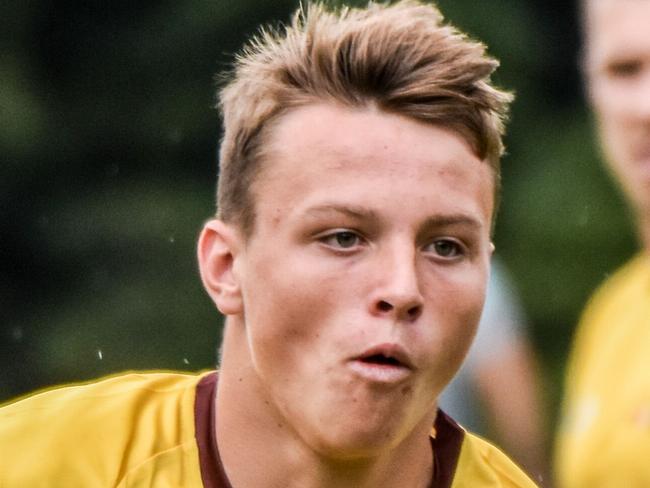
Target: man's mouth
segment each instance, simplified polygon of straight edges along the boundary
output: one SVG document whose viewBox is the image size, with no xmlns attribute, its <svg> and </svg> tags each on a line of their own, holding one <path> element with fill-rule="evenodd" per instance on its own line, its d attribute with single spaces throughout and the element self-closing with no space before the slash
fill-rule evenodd
<svg viewBox="0 0 650 488">
<path fill-rule="evenodd" d="M 370 348 L 360 355 L 351 359 L 349 365 L 355 374 L 373 382 L 388 383 L 393 383 L 402 381 L 411 375 L 414 369 L 411 361 L 407 353 L 401 346 L 394 344 L 381 344 Z"/>
<path fill-rule="evenodd" d="M 395 358 L 390 356 L 386 356 L 382 354 L 376 354 L 374 355 L 360 358 L 360 361 L 371 364 L 384 365 L 400 366 L 403 364 Z"/>
</svg>

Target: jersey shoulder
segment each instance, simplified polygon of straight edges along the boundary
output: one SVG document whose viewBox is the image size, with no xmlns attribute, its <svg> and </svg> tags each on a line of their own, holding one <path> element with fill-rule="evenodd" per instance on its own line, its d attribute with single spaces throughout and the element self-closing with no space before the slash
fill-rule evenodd
<svg viewBox="0 0 650 488">
<path fill-rule="evenodd" d="M 451 488 L 471 488 L 475 487 L 504 488 L 536 488 L 535 484 L 512 460 L 496 447 L 485 440 L 467 431 L 463 442 L 453 483 Z"/>
<path fill-rule="evenodd" d="M 571 395 L 574 381 L 583 375 L 583 369 L 590 364 L 593 355 L 603 355 L 603 348 L 609 348 L 617 344 L 612 334 L 623 337 L 629 334 L 629 329 L 639 327 L 639 314 L 644 313 L 641 304 L 646 303 L 650 297 L 650 259 L 644 254 L 635 257 L 621 267 L 600 285 L 590 298 L 583 312 L 574 337 L 572 351 L 567 369 L 566 388 Z M 615 328 L 611 324 L 618 324 Z"/>
<path fill-rule="evenodd" d="M 561 418 L 556 437 L 555 454 L 555 474 L 561 486 L 590 486 L 596 480 L 618 486 L 648 486 L 648 481 L 634 478 L 642 475 L 647 464 L 649 443 L 647 415 L 649 400 L 647 394 L 650 384 L 647 373 L 650 355 L 650 331 L 647 326 L 650 315 L 650 256 L 641 254 L 628 262 L 607 279 L 592 296 L 580 321 L 567 367 Z M 592 462 L 595 457 L 601 459 L 600 463 Z"/>
<path fill-rule="evenodd" d="M 128 373 L 89 383 L 53 389 L 24 398 L 0 408 L 0 486 L 11 488 L 21 486 L 44 486 L 54 478 L 63 486 L 133 486 L 122 482 L 153 461 L 171 463 L 170 456 L 178 452 L 179 462 L 185 462 L 186 456 L 196 457 L 194 425 L 194 402 L 196 386 L 202 376 L 173 373 Z M 189 461 L 198 472 L 198 458 Z"/>
<path fill-rule="evenodd" d="M 646 297 L 650 286 L 650 258 L 644 254 L 640 254 L 632 259 L 622 266 L 602 283 L 589 299 L 581 320 L 581 325 L 596 322 L 601 316 L 610 312 L 620 313 L 627 303 L 634 304 L 641 295 Z"/>
</svg>

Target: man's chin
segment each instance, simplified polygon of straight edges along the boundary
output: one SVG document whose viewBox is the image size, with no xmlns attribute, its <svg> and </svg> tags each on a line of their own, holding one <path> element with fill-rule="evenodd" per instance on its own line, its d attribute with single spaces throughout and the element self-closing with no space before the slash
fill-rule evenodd
<svg viewBox="0 0 650 488">
<path fill-rule="evenodd" d="M 311 447 L 322 456 L 334 462 L 349 463 L 360 463 L 368 461 L 379 456 L 395 447 L 400 442 L 393 433 L 385 429 L 374 432 L 365 431 L 361 432 L 348 432 L 339 436 L 332 436 L 330 432 L 326 439 L 325 437 Z"/>
<path fill-rule="evenodd" d="M 405 425 L 404 421 L 406 414 L 399 412 L 388 412 L 384 415 L 378 414 L 364 413 L 359 411 L 351 412 L 339 412 L 338 416 L 318 425 L 317 429 L 324 428 L 325 430 L 314 431 L 309 442 L 313 450 L 330 459 L 345 462 L 359 461 L 374 458 L 395 448 L 418 427 L 414 425 Z"/>
</svg>

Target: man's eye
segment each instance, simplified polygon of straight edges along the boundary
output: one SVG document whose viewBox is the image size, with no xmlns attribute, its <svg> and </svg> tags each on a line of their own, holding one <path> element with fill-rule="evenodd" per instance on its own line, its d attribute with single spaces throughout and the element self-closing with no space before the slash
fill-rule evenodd
<svg viewBox="0 0 650 488">
<path fill-rule="evenodd" d="M 607 66 L 607 71 L 611 76 L 619 78 L 630 78 L 635 76 L 642 70 L 642 65 L 640 61 L 629 60 L 631 61 L 627 61 L 613 62 Z"/>
<path fill-rule="evenodd" d="M 330 246 L 342 249 L 349 249 L 354 247 L 360 244 L 361 240 L 360 236 L 355 233 L 351 231 L 340 231 L 323 237 L 321 241 Z"/>
<path fill-rule="evenodd" d="M 459 256 L 463 254 L 463 250 L 460 244 L 450 239 L 440 239 L 435 241 L 427 247 L 426 251 L 433 252 L 440 257 L 447 258 L 453 258 Z"/>
</svg>

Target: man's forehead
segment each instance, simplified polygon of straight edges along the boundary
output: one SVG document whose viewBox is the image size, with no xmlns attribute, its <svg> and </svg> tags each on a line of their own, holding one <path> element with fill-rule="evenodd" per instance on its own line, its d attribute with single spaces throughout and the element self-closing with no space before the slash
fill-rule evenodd
<svg viewBox="0 0 650 488">
<path fill-rule="evenodd" d="M 588 63 L 592 66 L 599 65 L 614 57 L 637 56 L 650 49 L 650 0 L 585 0 L 584 5 L 585 46 Z"/>
<path fill-rule="evenodd" d="M 645 33 L 650 32 L 647 21 L 650 21 L 650 1 L 646 0 L 585 0 L 584 5 L 585 29 L 588 41 L 597 41 L 601 36 L 606 35 L 614 37 L 614 35 L 623 36 L 630 33 L 625 28 L 644 24 L 647 29 L 643 29 Z"/>
</svg>

